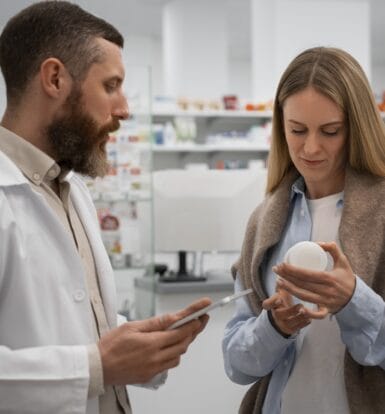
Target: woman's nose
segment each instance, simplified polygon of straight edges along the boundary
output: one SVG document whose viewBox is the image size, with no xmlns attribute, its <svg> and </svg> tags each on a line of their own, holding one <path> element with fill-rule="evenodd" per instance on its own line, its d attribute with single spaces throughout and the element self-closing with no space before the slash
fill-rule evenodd
<svg viewBox="0 0 385 414">
<path fill-rule="evenodd" d="M 316 153 L 320 150 L 320 146 L 318 138 L 316 134 L 314 133 L 309 133 L 305 139 L 304 146 L 304 150 L 306 154 L 312 154 Z"/>
</svg>

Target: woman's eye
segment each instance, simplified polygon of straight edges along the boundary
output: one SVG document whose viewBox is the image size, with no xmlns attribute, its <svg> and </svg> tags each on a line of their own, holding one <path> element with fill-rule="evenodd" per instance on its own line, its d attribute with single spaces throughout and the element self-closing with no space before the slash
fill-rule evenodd
<svg viewBox="0 0 385 414">
<path fill-rule="evenodd" d="M 331 131 L 323 131 L 323 134 L 329 136 L 333 136 L 337 135 L 338 131 L 339 130 L 335 130 Z"/>
<path fill-rule="evenodd" d="M 299 134 L 303 134 L 307 131 L 303 129 L 293 129 L 290 131 L 294 134 L 301 135 Z"/>
</svg>

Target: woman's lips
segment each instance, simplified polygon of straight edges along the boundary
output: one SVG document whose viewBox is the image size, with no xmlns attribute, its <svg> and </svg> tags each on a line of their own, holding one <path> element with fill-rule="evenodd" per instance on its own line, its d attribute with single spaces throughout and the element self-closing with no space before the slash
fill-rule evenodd
<svg viewBox="0 0 385 414">
<path fill-rule="evenodd" d="M 302 162 L 307 166 L 312 167 L 316 167 L 322 164 L 323 162 L 323 160 L 310 160 L 301 158 Z"/>
</svg>

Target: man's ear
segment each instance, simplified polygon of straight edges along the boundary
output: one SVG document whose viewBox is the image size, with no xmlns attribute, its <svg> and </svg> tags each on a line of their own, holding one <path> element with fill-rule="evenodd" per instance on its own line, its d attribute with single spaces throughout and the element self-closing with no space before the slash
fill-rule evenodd
<svg viewBox="0 0 385 414">
<path fill-rule="evenodd" d="M 48 58 L 41 64 L 40 69 L 40 79 L 42 88 L 46 94 L 52 98 L 56 99 L 62 97 L 63 95 L 66 96 L 71 89 L 72 79 L 68 71 L 64 65 L 59 59 L 55 58 Z"/>
</svg>

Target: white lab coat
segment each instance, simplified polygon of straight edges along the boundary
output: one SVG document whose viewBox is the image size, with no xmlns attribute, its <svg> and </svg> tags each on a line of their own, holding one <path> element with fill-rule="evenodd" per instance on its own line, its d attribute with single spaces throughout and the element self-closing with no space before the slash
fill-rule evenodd
<svg viewBox="0 0 385 414">
<path fill-rule="evenodd" d="M 98 398 L 87 400 L 89 377 L 88 357 L 86 345 L 95 342 L 92 317 L 84 272 L 75 244 L 41 194 L 34 191 L 26 179 L 10 159 L 0 152 L 0 413 L 37 414 L 98 414 Z M 101 239 L 95 210 L 86 187 L 76 175 L 70 173 L 67 179 L 71 184 L 71 198 L 84 226 L 92 248 L 99 278 L 101 294 L 105 307 L 107 319 L 111 327 L 116 326 L 115 291 L 113 272 Z"/>
</svg>

